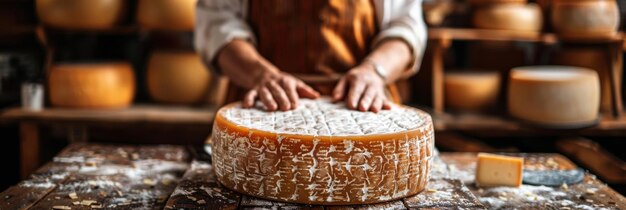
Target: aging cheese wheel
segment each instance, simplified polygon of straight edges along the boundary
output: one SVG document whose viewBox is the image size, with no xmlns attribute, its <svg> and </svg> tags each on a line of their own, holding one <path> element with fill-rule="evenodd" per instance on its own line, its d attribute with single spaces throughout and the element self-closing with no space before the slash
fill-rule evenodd
<svg viewBox="0 0 626 210">
<path fill-rule="evenodd" d="M 101 63 L 97 64 L 57 64 L 51 67 L 48 80 L 50 98 L 52 106 L 79 108 L 116 108 L 125 107 L 131 104 L 135 91 L 135 80 L 132 68 L 128 63 Z"/>
<path fill-rule="evenodd" d="M 530 4 L 495 4 L 479 8 L 474 12 L 473 21 L 474 25 L 478 28 L 488 29 L 503 30 L 526 31 L 540 31 L 542 27 L 543 19 L 541 8 L 537 5 L 532 3 Z"/>
<path fill-rule="evenodd" d="M 165 103 L 188 104 L 201 102 L 207 95 L 209 88 L 211 76 L 209 71 L 202 62 L 199 56 L 194 52 L 169 52 L 163 51 L 161 52 L 154 52 L 151 56 L 148 65 L 147 78 L 148 87 L 151 97 L 156 101 Z"/>
<path fill-rule="evenodd" d="M 446 72 L 444 78 L 444 93 L 446 106 L 457 111 L 469 111 L 474 112 L 483 111 L 493 107 L 497 102 L 500 89 L 500 76 L 498 72 L 493 71 L 489 72 L 483 71 L 457 71 L 455 72 Z"/>
<path fill-rule="evenodd" d="M 553 3 L 551 16 L 552 20 L 552 24 L 559 37 L 566 39 L 597 39 L 610 38 L 616 35 L 619 24 L 619 12 L 617 4 L 614 0 L 555 0 Z"/>
<path fill-rule="evenodd" d="M 526 121 L 542 125 L 554 127 L 581 127 L 593 124 L 597 120 L 600 100 L 600 86 L 598 76 L 596 72 L 586 68 L 566 66 L 530 66 L 515 68 L 510 73 L 508 96 L 508 103 L 509 113 L 513 116 Z"/>
<path fill-rule="evenodd" d="M 523 4 L 527 3 L 527 0 L 468 0 L 469 3 L 474 5 L 481 6 L 487 5 L 502 4 Z"/>
<path fill-rule="evenodd" d="M 171 30 L 193 30 L 195 23 L 195 9 L 197 0 L 139 0 L 138 6 L 137 19 L 139 24 L 144 27 L 152 29 Z"/>
<path fill-rule="evenodd" d="M 297 109 L 284 112 L 266 112 L 259 109 L 242 109 L 238 103 L 228 105 L 218 111 L 213 128 L 213 158 L 217 179 L 228 188 L 246 194 L 272 200 L 310 204 L 320 204 L 335 205 L 372 203 L 388 201 L 413 195 L 424 189 L 429 178 L 434 142 L 434 132 L 430 116 L 426 113 L 412 108 L 396 105 L 390 110 L 385 110 L 377 113 L 349 110 L 341 103 L 333 104 L 327 97 L 315 100 L 302 99 Z"/>
<path fill-rule="evenodd" d="M 126 0 L 36 0 L 36 9 L 39 19 L 46 25 L 57 28 L 72 29 L 106 29 L 112 27 L 122 19 L 125 14 Z"/>
</svg>

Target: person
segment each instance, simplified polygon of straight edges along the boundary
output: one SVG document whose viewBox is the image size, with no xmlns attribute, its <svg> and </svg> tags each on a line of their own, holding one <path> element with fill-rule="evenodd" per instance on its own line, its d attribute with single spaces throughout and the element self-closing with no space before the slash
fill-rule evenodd
<svg viewBox="0 0 626 210">
<path fill-rule="evenodd" d="M 426 27 L 422 17 L 421 0 L 217 0 L 199 0 L 197 7 L 197 20 L 194 38 L 195 47 L 207 65 L 218 72 L 227 76 L 232 84 L 228 93 L 230 100 L 241 99 L 243 107 L 253 107 L 257 101 L 261 101 L 267 111 L 296 109 L 300 98 L 316 98 L 323 94 L 330 95 L 333 101 L 344 101 L 348 108 L 375 112 L 390 108 L 390 99 L 387 95 L 387 87 L 399 79 L 407 77 L 417 72 L 425 48 L 426 38 Z M 326 78 L 335 78 L 330 81 L 324 79 L 307 83 L 303 78 L 320 78 L 315 76 Z"/>
</svg>

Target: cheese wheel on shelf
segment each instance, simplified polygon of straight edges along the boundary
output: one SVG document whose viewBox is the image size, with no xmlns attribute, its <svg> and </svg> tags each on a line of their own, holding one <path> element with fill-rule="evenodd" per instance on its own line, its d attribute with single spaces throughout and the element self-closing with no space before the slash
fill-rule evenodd
<svg viewBox="0 0 626 210">
<path fill-rule="evenodd" d="M 143 27 L 151 29 L 170 30 L 193 30 L 195 26 L 195 9 L 197 0 L 139 0 L 138 4 L 137 21 Z"/>
<path fill-rule="evenodd" d="M 567 66 L 528 66 L 511 69 L 508 94 L 508 108 L 511 115 L 517 118 L 540 125 L 558 128 L 569 128 L 589 126 L 595 123 L 598 117 L 600 98 L 600 86 L 598 76 L 596 72 L 586 68 Z"/>
<path fill-rule="evenodd" d="M 577 40 L 582 39 L 608 39 L 613 38 L 617 35 L 617 31 L 619 26 L 619 10 L 615 0 L 555 0 L 552 5 L 551 20 L 552 18 L 552 25 L 555 31 L 560 38 L 565 39 Z"/>
<path fill-rule="evenodd" d="M 135 93 L 135 80 L 134 73 L 129 63 L 98 63 L 88 64 L 84 64 L 56 64 L 52 66 L 49 72 L 48 82 L 51 105 L 59 107 L 84 108 L 120 108 L 130 106 Z"/>
<path fill-rule="evenodd" d="M 444 76 L 444 99 L 446 106 L 454 110 L 475 112 L 484 111 L 494 107 L 496 105 L 500 91 L 500 76 L 498 72 L 494 71 L 454 71 L 450 72 L 446 72 Z"/>
<path fill-rule="evenodd" d="M 542 30 L 543 18 L 541 8 L 537 5 L 533 3 L 528 4 L 494 4 L 479 8 L 474 12 L 473 21 L 475 27 L 485 29 L 503 30 L 522 31 L 532 31 L 536 32 Z"/>
<path fill-rule="evenodd" d="M 45 25 L 56 28 L 69 29 L 89 29 L 100 30 L 110 28 L 122 20 L 125 14 L 127 0 L 40 0 L 36 0 L 36 11 L 39 18 Z"/>
<path fill-rule="evenodd" d="M 183 104 L 191 104 L 205 101 L 208 94 L 211 77 L 209 70 L 205 66 L 196 52 L 172 51 L 158 51 L 151 54 L 148 64 L 147 79 L 149 92 L 153 100 L 164 103 Z"/>
<path fill-rule="evenodd" d="M 212 153 L 217 179 L 226 187 L 238 192 L 266 199 L 295 203 L 335 205 L 375 203 L 394 200 L 413 195 L 423 190 L 429 179 L 434 143 L 434 133 L 431 118 L 427 113 L 416 109 L 393 104 L 392 110 L 384 110 L 378 113 L 349 110 L 341 103 L 332 103 L 328 97 L 315 100 L 301 99 L 297 109 L 283 112 L 266 112 L 257 108 L 245 109 L 238 103 L 228 105 L 219 110 L 216 116 L 212 134 Z"/>
<path fill-rule="evenodd" d="M 527 2 L 527 0 L 468 0 L 469 3 L 478 6 L 490 5 L 499 4 L 526 4 Z"/>
</svg>

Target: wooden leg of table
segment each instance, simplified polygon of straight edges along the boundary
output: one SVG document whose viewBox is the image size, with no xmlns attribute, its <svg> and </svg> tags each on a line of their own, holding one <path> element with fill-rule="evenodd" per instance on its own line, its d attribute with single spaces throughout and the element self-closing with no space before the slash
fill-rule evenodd
<svg viewBox="0 0 626 210">
<path fill-rule="evenodd" d="M 20 144 L 21 164 L 20 162 L 21 170 L 21 178 L 26 179 L 30 174 L 36 170 L 39 165 L 39 154 L 40 150 L 38 126 L 34 123 L 26 122 L 21 122 L 20 125 Z"/>
</svg>

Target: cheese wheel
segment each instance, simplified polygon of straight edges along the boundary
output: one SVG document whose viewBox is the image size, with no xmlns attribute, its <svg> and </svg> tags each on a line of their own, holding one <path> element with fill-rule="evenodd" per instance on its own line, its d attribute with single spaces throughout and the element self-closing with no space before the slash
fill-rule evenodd
<svg viewBox="0 0 626 210">
<path fill-rule="evenodd" d="M 614 0 L 554 0 L 552 7 L 552 11 L 551 15 L 553 27 L 559 37 L 565 39 L 599 39 L 612 38 L 617 34 L 617 30 L 619 26 L 619 12 L 617 4 Z"/>
<path fill-rule="evenodd" d="M 543 19 L 541 8 L 537 5 L 532 3 L 530 4 L 495 4 L 479 8 L 474 12 L 473 21 L 475 27 L 485 29 L 505 30 L 524 31 L 540 31 L 542 27 Z"/>
<path fill-rule="evenodd" d="M 475 5 L 480 6 L 485 5 L 504 4 L 523 4 L 527 3 L 527 0 L 468 0 L 469 3 Z"/>
<path fill-rule="evenodd" d="M 130 105 L 134 96 L 135 90 L 135 77 L 131 66 L 127 63 L 99 63 L 95 64 L 57 64 L 52 66 L 49 72 L 48 84 L 51 103 L 53 106 L 79 108 L 117 108 L 126 107 Z"/>
<path fill-rule="evenodd" d="M 581 127 L 593 124 L 597 120 L 600 100 L 600 86 L 598 76 L 596 72 L 585 68 L 566 66 L 530 66 L 511 69 L 509 84 L 508 97 L 508 107 L 510 115 L 529 122 L 552 127 Z"/>
<path fill-rule="evenodd" d="M 37 14 L 42 23 L 50 27 L 68 29 L 105 29 L 110 28 L 123 19 L 125 14 L 126 0 L 36 0 L 36 8 Z"/>
<path fill-rule="evenodd" d="M 497 102 L 500 89 L 500 76 L 498 72 L 485 72 L 468 71 L 464 72 L 446 72 L 444 76 L 444 93 L 446 106 L 452 109 L 460 111 L 467 111 L 474 112 L 483 111 L 494 107 Z"/>
<path fill-rule="evenodd" d="M 205 66 L 198 55 L 194 52 L 171 52 L 162 51 L 152 53 L 149 60 L 147 74 L 147 80 L 149 92 L 152 98 L 156 101 L 165 103 L 184 104 L 191 104 L 201 102 L 207 97 L 211 76 L 208 69 Z"/>
<path fill-rule="evenodd" d="M 238 103 L 228 105 L 218 111 L 213 128 L 212 137 L 214 143 L 212 147 L 215 170 L 218 180 L 226 187 L 241 193 L 266 199 L 295 203 L 336 205 L 374 203 L 388 201 L 414 195 L 423 190 L 429 179 L 434 143 L 434 132 L 430 116 L 426 113 L 416 109 L 393 104 L 392 110 L 384 110 L 378 113 L 349 110 L 341 103 L 334 104 L 327 97 L 315 100 L 301 99 L 297 109 L 284 112 L 268 112 L 257 109 L 242 109 Z"/>
<path fill-rule="evenodd" d="M 193 30 L 195 25 L 195 9 L 197 0 L 139 0 L 137 16 L 138 23 L 143 27 L 151 29 L 172 30 Z"/>
<path fill-rule="evenodd" d="M 484 153 L 479 153 L 476 168 L 475 182 L 479 187 L 502 186 L 518 187 L 522 185 L 523 173 L 523 158 L 519 157 L 513 157 Z"/>
</svg>

